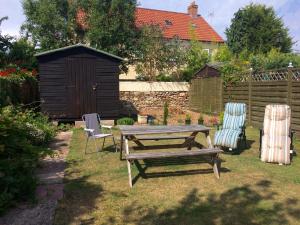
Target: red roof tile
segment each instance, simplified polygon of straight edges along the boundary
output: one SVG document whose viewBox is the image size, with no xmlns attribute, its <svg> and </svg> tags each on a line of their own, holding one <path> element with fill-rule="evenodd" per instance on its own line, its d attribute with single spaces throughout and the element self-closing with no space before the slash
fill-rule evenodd
<svg viewBox="0 0 300 225">
<path fill-rule="evenodd" d="M 181 13 L 168 11 L 140 8 L 138 7 L 136 10 L 136 26 L 139 27 L 146 24 L 159 24 L 162 28 L 163 26 L 164 38 L 172 38 L 176 36 L 183 40 L 190 40 L 192 39 L 189 31 L 191 24 L 195 24 L 195 31 L 196 39 L 200 41 L 219 42 L 224 42 L 221 36 L 208 24 L 203 17 L 199 15 L 195 18 L 192 18 L 189 14 L 185 13 Z M 165 20 L 171 21 L 172 25 L 167 26 Z"/>
</svg>

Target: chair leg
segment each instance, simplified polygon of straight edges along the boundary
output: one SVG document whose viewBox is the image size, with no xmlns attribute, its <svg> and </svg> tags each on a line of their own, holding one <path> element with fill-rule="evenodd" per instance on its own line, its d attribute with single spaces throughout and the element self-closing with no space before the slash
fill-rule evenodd
<svg viewBox="0 0 300 225">
<path fill-rule="evenodd" d="M 85 153 L 86 155 L 87 144 L 88 146 L 89 137 L 87 137 L 86 142 L 85 149 Z"/>
<path fill-rule="evenodd" d="M 95 145 L 96 151 L 99 151 L 99 149 L 97 145 L 96 140 L 97 139 L 93 138 L 94 139 L 94 143 Z"/>
<path fill-rule="evenodd" d="M 104 138 L 102 146 L 102 149 L 100 150 L 103 150 L 105 143 L 105 136 Z"/>
<path fill-rule="evenodd" d="M 117 152 L 117 146 L 115 142 L 114 136 L 112 136 L 112 138 L 115 148 L 115 152 Z"/>
</svg>

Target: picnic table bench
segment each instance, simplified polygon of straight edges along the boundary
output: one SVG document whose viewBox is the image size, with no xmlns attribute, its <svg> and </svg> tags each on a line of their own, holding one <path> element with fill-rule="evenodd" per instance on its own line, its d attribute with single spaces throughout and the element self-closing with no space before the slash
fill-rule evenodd
<svg viewBox="0 0 300 225">
<path fill-rule="evenodd" d="M 211 140 L 209 134 L 209 128 L 201 125 L 190 125 L 186 126 L 119 126 L 121 133 L 121 142 L 120 159 L 122 159 L 122 153 L 125 146 L 125 158 L 127 162 L 129 181 L 129 186 L 132 187 L 131 164 L 134 163 L 138 168 L 143 178 L 144 177 L 143 170 L 137 160 L 154 159 L 168 158 L 181 157 L 194 157 L 202 155 L 206 155 L 211 157 L 210 163 L 213 167 L 213 170 L 217 178 L 219 178 L 221 162 L 218 158 L 219 153 L 223 151 L 218 148 L 214 148 L 211 143 Z M 184 150 L 178 150 L 170 152 L 160 152 L 134 153 L 129 153 L 129 148 L 128 141 L 132 141 L 137 144 L 137 146 L 144 150 L 147 147 L 140 141 L 149 140 L 167 140 L 169 139 L 183 139 L 184 141 L 180 146 Z M 195 137 L 199 132 L 205 134 L 207 143 L 207 148 L 202 148 L 203 145 L 195 141 Z M 192 133 L 189 135 L 182 136 L 166 135 L 165 134 L 173 134 L 175 133 Z M 191 150 L 193 146 L 197 146 L 196 150 Z M 165 135 L 160 136 L 156 134 L 163 134 Z M 151 136 L 143 136 L 151 134 Z M 152 136 L 154 133 L 157 136 Z"/>
</svg>

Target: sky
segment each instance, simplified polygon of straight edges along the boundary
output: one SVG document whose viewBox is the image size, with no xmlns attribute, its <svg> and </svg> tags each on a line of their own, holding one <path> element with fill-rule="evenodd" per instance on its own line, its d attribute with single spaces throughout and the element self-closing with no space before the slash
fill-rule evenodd
<svg viewBox="0 0 300 225">
<path fill-rule="evenodd" d="M 300 51 L 300 0 L 195 0 L 196 4 L 198 4 L 198 13 L 202 15 L 213 28 L 225 39 L 226 39 L 224 32 L 227 26 L 229 27 L 234 14 L 238 9 L 252 2 L 257 3 L 262 3 L 268 6 L 273 6 L 278 16 L 283 19 L 285 26 L 289 28 L 289 32 L 292 37 L 294 42 L 296 42 L 293 47 L 293 50 Z M 21 0 L 0 0 L 0 18 L 7 15 L 9 19 L 3 22 L 1 26 L 2 34 L 9 34 L 18 37 L 21 24 L 24 22 L 25 18 L 24 13 L 23 15 Z M 181 12 L 187 12 L 187 7 L 193 0 L 138 0 L 139 5 L 140 7 L 172 11 Z"/>
</svg>

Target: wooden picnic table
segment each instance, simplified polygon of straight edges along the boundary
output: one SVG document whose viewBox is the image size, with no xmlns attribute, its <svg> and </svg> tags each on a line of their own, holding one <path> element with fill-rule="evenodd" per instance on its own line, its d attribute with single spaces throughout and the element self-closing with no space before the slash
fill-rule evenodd
<svg viewBox="0 0 300 225">
<path fill-rule="evenodd" d="M 135 142 L 141 149 L 146 146 L 140 141 L 145 140 L 155 140 L 180 139 L 184 139 L 184 142 L 182 143 L 182 147 L 186 146 L 190 149 L 194 143 L 194 145 L 200 144 L 195 141 L 196 136 L 199 132 L 205 134 L 207 142 L 207 147 L 212 148 L 211 140 L 209 134 L 210 129 L 208 127 L 201 125 L 177 125 L 171 126 L 167 125 L 153 126 L 128 125 L 127 125 L 119 125 L 121 136 L 121 142 L 120 159 L 122 159 L 122 154 L 124 146 L 124 141 L 125 139 Z M 192 133 L 187 136 L 180 135 L 180 136 L 167 135 L 169 136 L 163 135 L 160 134 L 175 134 L 177 133 Z M 150 135 L 159 135 L 160 136 L 147 136 Z"/>
<path fill-rule="evenodd" d="M 122 161 L 122 154 L 124 147 L 126 153 L 125 158 L 127 162 L 129 178 L 129 184 L 132 188 L 131 170 L 130 163 L 141 159 L 173 157 L 192 156 L 201 155 L 205 155 L 205 154 L 213 156 L 214 166 L 214 171 L 217 177 L 219 176 L 218 164 L 219 162 L 217 159 L 218 153 L 222 151 L 219 149 L 213 148 L 209 134 L 210 129 L 202 125 L 187 125 L 165 126 L 154 126 L 124 125 L 119 125 L 121 136 L 121 141 L 120 158 Z M 129 148 L 128 141 L 132 141 L 141 149 L 152 149 L 154 146 L 145 146 L 141 141 L 150 140 L 168 140 L 181 139 L 185 140 L 179 146 L 187 149 L 185 151 L 169 153 L 171 152 L 144 153 L 135 153 L 133 154 L 129 152 Z M 198 133 L 202 133 L 206 135 L 207 148 L 202 150 L 203 145 L 197 142 L 195 139 Z M 194 146 L 199 147 L 198 151 L 190 151 Z M 181 135 L 177 136 L 171 135 L 169 134 L 177 134 L 180 133 Z M 174 144 L 168 144 L 171 149 Z M 183 133 L 190 133 L 187 135 L 182 135 Z M 135 164 L 138 166 L 140 164 Z"/>
</svg>

